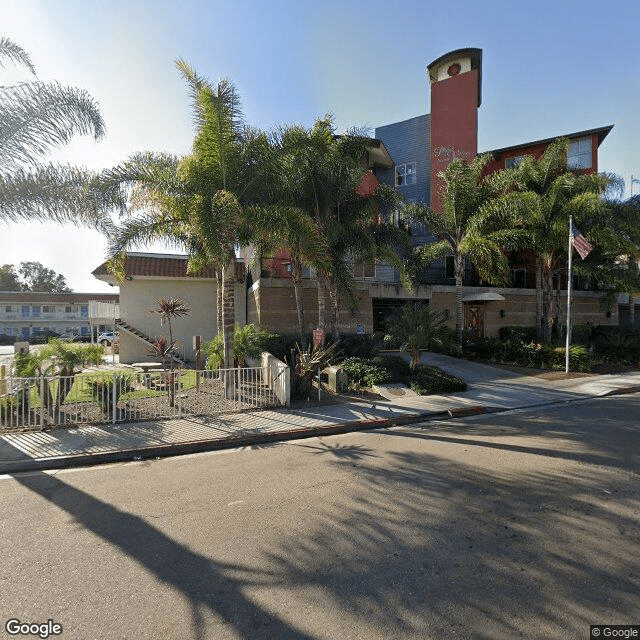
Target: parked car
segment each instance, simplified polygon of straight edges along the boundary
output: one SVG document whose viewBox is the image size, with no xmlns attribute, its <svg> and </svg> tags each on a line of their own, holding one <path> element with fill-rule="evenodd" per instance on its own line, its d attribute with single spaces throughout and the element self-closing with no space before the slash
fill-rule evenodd
<svg viewBox="0 0 640 640">
<path fill-rule="evenodd" d="M 111 346 L 113 343 L 118 341 L 118 333 L 110 332 L 103 332 L 98 336 L 97 340 L 98 344 L 105 346 Z"/>
<path fill-rule="evenodd" d="M 81 334 L 74 332 L 64 332 L 58 336 L 61 340 L 69 342 L 87 342 L 85 343 L 91 342 L 91 334 Z"/>
</svg>

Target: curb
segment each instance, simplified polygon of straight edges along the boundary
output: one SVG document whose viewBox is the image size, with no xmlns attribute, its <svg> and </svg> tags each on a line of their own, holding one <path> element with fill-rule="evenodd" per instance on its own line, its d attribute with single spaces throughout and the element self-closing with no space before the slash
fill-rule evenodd
<svg viewBox="0 0 640 640">
<path fill-rule="evenodd" d="M 16 461 L 0 465 L 0 475 L 22 472 L 54 470 L 120 462 L 128 462 L 154 458 L 175 456 L 247 446 L 315 437 L 404 425 L 422 421 L 426 418 L 447 416 L 447 412 L 412 413 L 392 418 L 382 418 L 378 420 L 351 421 L 290 430 L 264 433 L 247 433 L 215 440 L 202 440 L 140 448 L 89 454 L 82 454 Z"/>
<path fill-rule="evenodd" d="M 466 417 L 495 411 L 482 405 L 475 405 L 439 411 L 429 411 L 407 414 L 397 417 L 358 421 L 349 421 L 311 427 L 303 427 L 291 430 L 262 433 L 246 433 L 214 440 L 201 440 L 98 453 L 83 453 L 74 455 L 14 461 L 0 464 L 0 475 L 22 472 L 34 471 L 55 470 L 102 464 L 137 461 L 145 459 L 175 456 L 240 447 L 354 432 L 370 429 L 379 429 L 405 425 L 432 419 Z M 599 396 L 589 396 L 594 398 L 628 394 L 640 392 L 640 384 L 614 389 Z M 548 403 L 519 407 L 512 407 L 494 410 L 498 412 L 544 406 Z M 575 398 L 581 401 L 589 398 Z"/>
<path fill-rule="evenodd" d="M 602 395 L 601 397 L 605 397 L 617 395 L 631 394 L 632 393 L 640 392 L 640 385 L 636 385 L 634 386 L 621 387 L 612 390 Z"/>
</svg>

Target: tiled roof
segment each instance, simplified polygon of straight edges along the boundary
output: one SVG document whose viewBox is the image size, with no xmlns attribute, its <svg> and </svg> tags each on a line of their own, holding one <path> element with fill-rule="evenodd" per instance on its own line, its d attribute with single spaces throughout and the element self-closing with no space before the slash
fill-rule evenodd
<svg viewBox="0 0 640 640">
<path fill-rule="evenodd" d="M 212 267 L 195 274 L 187 272 L 188 256 L 166 254 L 153 254 L 131 253 L 126 256 L 125 269 L 126 276 L 166 277 L 171 278 L 215 278 L 215 271 Z M 106 261 L 91 273 L 99 279 L 105 279 L 100 276 L 110 276 Z"/>
<path fill-rule="evenodd" d="M 0 291 L 0 302 L 4 302 L 47 303 L 72 304 L 85 303 L 91 300 L 114 302 L 119 302 L 119 294 L 89 293 L 58 293 L 36 292 L 14 292 Z"/>
</svg>

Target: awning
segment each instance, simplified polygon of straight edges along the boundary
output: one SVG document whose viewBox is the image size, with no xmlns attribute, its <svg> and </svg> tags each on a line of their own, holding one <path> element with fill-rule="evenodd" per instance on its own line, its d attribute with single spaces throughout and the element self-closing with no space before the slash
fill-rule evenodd
<svg viewBox="0 0 640 640">
<path fill-rule="evenodd" d="M 475 293 L 466 295 L 462 298 L 462 302 L 476 302 L 499 301 L 503 301 L 506 299 L 502 295 L 492 292 L 484 292 L 482 293 Z"/>
</svg>

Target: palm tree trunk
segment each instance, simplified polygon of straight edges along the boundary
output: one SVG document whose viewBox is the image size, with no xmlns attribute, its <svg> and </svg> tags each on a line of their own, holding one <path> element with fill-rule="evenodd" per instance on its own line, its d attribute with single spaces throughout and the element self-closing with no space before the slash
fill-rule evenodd
<svg viewBox="0 0 640 640">
<path fill-rule="evenodd" d="M 543 316 L 542 321 L 543 333 L 542 337 L 544 342 L 547 343 L 551 341 L 552 323 L 553 323 L 552 312 L 552 297 L 553 281 L 552 267 L 549 262 L 545 262 L 543 270 Z"/>
<path fill-rule="evenodd" d="M 535 268 L 536 304 L 536 333 L 538 340 L 543 340 L 543 296 L 542 273 L 542 263 L 540 258 L 536 256 Z"/>
<path fill-rule="evenodd" d="M 235 302 L 234 298 L 235 282 L 235 260 L 232 255 L 230 262 L 223 268 L 223 296 L 222 313 L 223 335 L 223 369 L 232 369 L 234 364 L 233 355 L 233 335 L 235 320 Z M 228 371 L 224 376 L 225 397 L 230 398 L 234 397 L 234 376 Z"/>
<path fill-rule="evenodd" d="M 554 289 L 553 304 L 553 320 L 554 338 L 560 341 L 562 340 L 563 318 L 562 318 L 561 289 L 560 275 L 558 275 L 557 285 Z"/>
<path fill-rule="evenodd" d="M 294 294 L 295 298 L 298 324 L 300 343 L 302 351 L 306 351 L 306 345 L 304 319 L 303 293 L 302 278 L 302 268 L 299 261 L 292 261 L 292 266 L 291 275 L 294 287 Z"/>
<path fill-rule="evenodd" d="M 216 273 L 216 297 L 217 303 L 216 307 L 217 323 L 217 332 L 222 335 L 223 329 L 223 279 L 221 271 L 217 270 Z"/>
<path fill-rule="evenodd" d="M 460 346 L 463 342 L 463 313 L 462 292 L 464 273 L 464 258 L 461 254 L 457 253 L 454 256 L 455 293 L 456 313 L 456 340 Z"/>
<path fill-rule="evenodd" d="M 317 280 L 318 292 L 318 328 L 324 330 L 325 330 L 326 326 L 326 282 L 324 277 L 318 274 Z"/>
<path fill-rule="evenodd" d="M 331 331 L 334 342 L 336 342 L 340 339 L 339 326 L 339 301 L 337 285 L 334 279 L 331 279 L 329 291 L 332 312 L 331 317 Z"/>
</svg>

